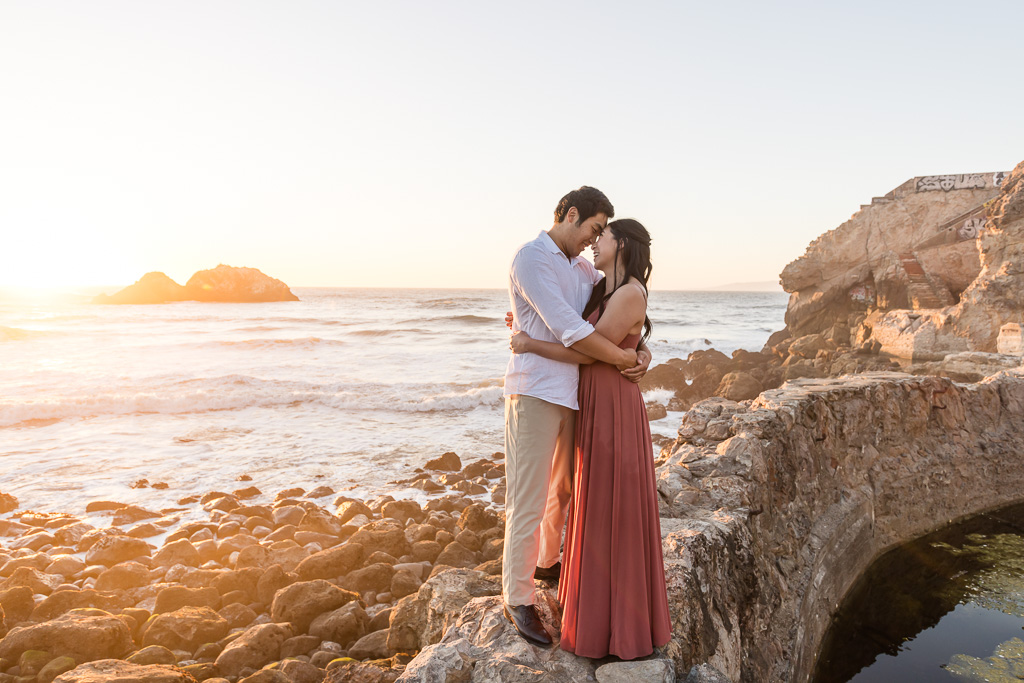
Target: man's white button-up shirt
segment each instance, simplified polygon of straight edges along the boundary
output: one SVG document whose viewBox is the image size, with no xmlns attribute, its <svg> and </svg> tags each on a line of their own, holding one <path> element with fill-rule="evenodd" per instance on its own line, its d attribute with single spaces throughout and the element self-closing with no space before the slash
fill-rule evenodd
<svg viewBox="0 0 1024 683">
<path fill-rule="evenodd" d="M 513 259 L 509 275 L 509 295 L 514 316 L 513 331 L 522 330 L 534 339 L 561 343 L 567 347 L 594 333 L 594 327 L 580 317 L 595 285 L 603 277 L 589 261 L 579 256 L 569 260 L 544 230 L 538 237 L 519 248 Z M 527 395 L 578 410 L 578 395 L 579 365 L 552 360 L 528 353 L 511 355 L 505 375 L 504 395 Z"/>
</svg>

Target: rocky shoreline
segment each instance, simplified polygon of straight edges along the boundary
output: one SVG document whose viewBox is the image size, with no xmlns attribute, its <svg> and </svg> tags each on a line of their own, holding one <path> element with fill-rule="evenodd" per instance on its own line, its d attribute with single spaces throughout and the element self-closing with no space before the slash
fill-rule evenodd
<svg viewBox="0 0 1024 683">
<path fill-rule="evenodd" d="M 384 495 L 367 501 L 337 495 L 326 485 L 307 492 L 298 487 L 269 495 L 252 486 L 181 499 L 181 507 L 155 511 L 111 501 L 93 501 L 86 512 L 110 516 L 110 526 L 101 528 L 72 515 L 18 510 L 14 496 L 0 493 L 0 549 L 0 683 L 151 680 L 236 682 L 396 681 L 419 650 L 438 641 L 471 597 L 499 594 L 504 527 L 504 467 L 502 454 L 463 465 L 456 454 L 447 452 L 401 483 L 433 494 L 425 505 Z M 189 505 L 201 505 L 209 520 L 180 522 Z M 159 546 L 146 539 L 164 538 Z"/>
</svg>

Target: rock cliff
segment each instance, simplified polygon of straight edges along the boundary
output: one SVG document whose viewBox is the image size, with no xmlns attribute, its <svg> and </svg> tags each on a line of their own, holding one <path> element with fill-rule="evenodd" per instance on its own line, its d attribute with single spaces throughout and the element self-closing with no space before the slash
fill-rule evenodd
<svg viewBox="0 0 1024 683">
<path fill-rule="evenodd" d="M 134 284 L 111 295 L 101 294 L 93 299 L 93 303 L 106 304 L 153 304 L 184 301 L 251 303 L 262 302 L 299 301 L 284 282 L 266 275 L 256 268 L 234 267 L 221 264 L 214 269 L 199 271 L 192 276 L 183 287 L 161 272 L 147 273 Z"/>
<path fill-rule="evenodd" d="M 1024 161 L 1005 178 L 998 195 L 988 205 L 986 220 L 977 240 L 980 256 L 980 272 L 962 294 L 958 303 L 940 310 L 922 311 L 875 311 L 865 319 L 861 335 L 875 339 L 883 352 L 923 360 L 938 360 L 949 354 L 968 351 L 1022 353 L 1020 324 L 1024 319 Z"/>
<path fill-rule="evenodd" d="M 837 323 L 853 328 L 868 312 L 901 309 L 934 309 L 955 304 L 982 269 L 977 240 L 985 222 L 987 203 L 998 195 L 1007 175 L 1001 172 L 944 176 L 926 176 L 909 180 L 882 197 L 876 197 L 842 225 L 811 242 L 803 256 L 786 266 L 781 275 L 782 286 L 791 296 L 786 315 L 787 328 L 794 337 L 823 332 Z"/>
</svg>

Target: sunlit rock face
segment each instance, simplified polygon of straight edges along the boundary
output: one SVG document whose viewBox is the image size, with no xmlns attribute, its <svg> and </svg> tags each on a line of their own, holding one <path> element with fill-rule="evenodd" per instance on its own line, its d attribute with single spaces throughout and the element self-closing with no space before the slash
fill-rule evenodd
<svg viewBox="0 0 1024 683">
<path fill-rule="evenodd" d="M 1011 172 L 915 178 L 863 208 L 847 223 L 815 240 L 801 258 L 788 265 L 781 275 L 784 288 L 792 294 L 785 319 L 794 337 L 838 324 L 850 330 L 851 343 L 894 356 L 935 362 L 950 354 L 972 351 L 993 352 L 1023 348 L 1018 328 L 1014 344 L 1008 325 L 1020 325 L 1024 294 L 1024 162 Z"/>
<path fill-rule="evenodd" d="M 1005 172 L 924 177 L 909 180 L 882 197 L 876 197 L 847 222 L 813 241 L 803 256 L 786 266 L 781 275 L 782 287 L 792 294 L 786 316 L 787 325 L 795 337 L 824 331 L 838 322 L 852 328 L 855 316 L 874 310 L 941 308 L 953 304 L 981 271 L 977 238 L 985 219 L 985 203 L 997 195 L 1006 177 Z"/>
<path fill-rule="evenodd" d="M 154 304 L 181 301 L 244 303 L 294 301 L 299 301 L 284 282 L 266 275 L 256 268 L 233 267 L 222 264 L 213 269 L 200 271 L 194 274 L 183 287 L 161 272 L 149 272 L 134 284 L 112 295 L 101 294 L 93 299 L 93 303 L 106 304 Z"/>
<path fill-rule="evenodd" d="M 966 351 L 996 352 L 1000 350 L 1015 352 L 1021 351 L 1019 326 L 1024 308 L 1024 161 L 1006 177 L 1000 186 L 1000 193 L 989 203 L 986 223 L 978 239 L 981 268 L 977 277 L 962 294 L 957 305 L 930 311 L 877 311 L 866 317 L 859 335 L 876 339 L 881 351 L 902 357 L 926 360 L 939 360 L 948 354 Z M 1013 343 L 1015 325 L 1017 344 Z"/>
</svg>

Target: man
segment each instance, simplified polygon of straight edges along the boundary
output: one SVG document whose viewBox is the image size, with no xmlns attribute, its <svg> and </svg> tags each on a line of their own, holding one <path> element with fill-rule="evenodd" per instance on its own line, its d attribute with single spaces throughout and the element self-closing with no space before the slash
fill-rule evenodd
<svg viewBox="0 0 1024 683">
<path fill-rule="evenodd" d="M 506 521 L 502 583 L 505 614 L 525 639 L 541 646 L 552 643 L 536 612 L 533 578 L 558 578 L 562 529 L 570 496 L 579 373 L 577 365 L 546 359 L 534 354 L 512 354 L 505 375 Z M 616 367 L 632 381 L 640 381 L 652 358 L 644 346 L 639 353 L 621 348 L 599 334 L 581 315 L 601 274 L 579 254 L 600 236 L 615 211 L 607 197 L 595 188 L 585 186 L 566 194 L 556 206 L 553 227 L 518 249 L 509 273 L 509 291 L 513 314 L 513 331 L 523 330 L 534 339 L 557 342 Z"/>
</svg>

